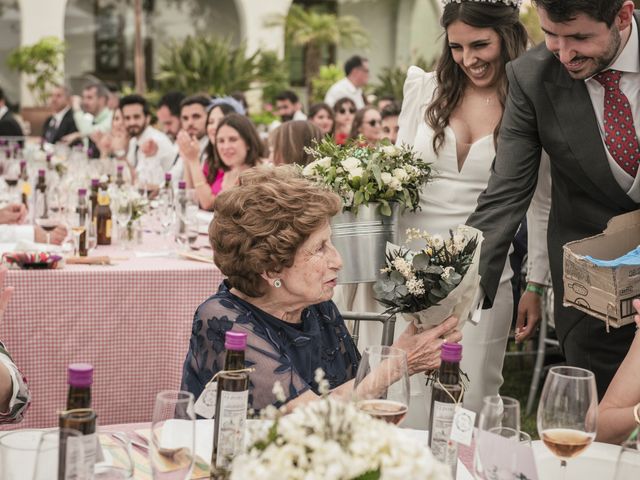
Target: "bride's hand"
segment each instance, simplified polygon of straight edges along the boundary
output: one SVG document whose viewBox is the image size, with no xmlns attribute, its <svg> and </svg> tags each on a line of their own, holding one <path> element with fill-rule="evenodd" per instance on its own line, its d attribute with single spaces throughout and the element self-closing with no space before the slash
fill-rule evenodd
<svg viewBox="0 0 640 480">
<path fill-rule="evenodd" d="M 393 346 L 404 350 L 407 354 L 409 375 L 417 373 L 437 369 L 440 365 L 440 353 L 442 344 L 446 341 L 452 343 L 459 342 L 462 338 L 461 332 L 457 329 L 458 319 L 455 317 L 449 317 L 445 322 L 431 329 L 420 332 L 412 321 L 396 341 Z"/>
</svg>

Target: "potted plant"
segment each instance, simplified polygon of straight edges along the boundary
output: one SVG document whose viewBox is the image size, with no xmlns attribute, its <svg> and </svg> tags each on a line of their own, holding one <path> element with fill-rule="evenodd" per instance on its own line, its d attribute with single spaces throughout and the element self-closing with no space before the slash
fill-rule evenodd
<svg viewBox="0 0 640 480">
<path fill-rule="evenodd" d="M 41 134 L 42 125 L 51 112 L 46 106 L 49 92 L 51 87 L 62 80 L 61 64 L 66 46 L 64 42 L 56 37 L 43 37 L 36 43 L 19 47 L 12 51 L 7 58 L 7 64 L 11 69 L 27 75 L 27 86 L 39 106 L 22 108 L 21 113 L 24 119 L 30 122 L 32 129 L 32 134 L 37 135 Z"/>
</svg>

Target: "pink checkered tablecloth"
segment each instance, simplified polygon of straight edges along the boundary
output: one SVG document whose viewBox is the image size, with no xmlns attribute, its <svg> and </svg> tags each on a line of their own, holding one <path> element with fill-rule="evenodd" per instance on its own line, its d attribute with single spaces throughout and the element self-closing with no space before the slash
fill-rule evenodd
<svg viewBox="0 0 640 480">
<path fill-rule="evenodd" d="M 150 421 L 156 393 L 162 389 L 179 389 L 183 362 L 187 352 L 193 315 L 198 305 L 216 291 L 223 277 L 214 265 L 173 257 L 138 257 L 136 253 L 118 250 L 114 247 L 98 247 L 94 254 L 127 257 L 110 266 L 69 265 L 57 270 L 13 270 L 8 272 L 5 283 L 16 288 L 0 328 L 0 336 L 27 379 L 32 393 L 32 402 L 23 423 L 5 428 L 46 427 L 57 425 L 57 412 L 65 407 L 67 390 L 66 365 L 75 362 L 89 362 L 94 365 L 93 404 L 102 425 L 108 424 Z"/>
</svg>

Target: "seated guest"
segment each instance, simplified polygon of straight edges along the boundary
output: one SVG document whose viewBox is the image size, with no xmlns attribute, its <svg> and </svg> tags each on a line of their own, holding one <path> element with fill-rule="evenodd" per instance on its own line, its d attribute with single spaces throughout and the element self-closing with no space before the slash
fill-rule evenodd
<svg viewBox="0 0 640 480">
<path fill-rule="evenodd" d="M 209 141 L 206 132 L 206 121 L 207 113 L 211 100 L 208 96 L 202 95 L 194 95 L 186 98 L 180 103 L 180 130 L 176 138 L 176 144 L 179 150 L 179 156 L 171 170 L 172 178 L 175 184 L 183 179 L 186 161 L 185 156 L 191 157 L 195 151 L 201 165 L 205 149 Z"/>
<path fill-rule="evenodd" d="M 149 188 L 154 189 L 160 186 L 164 181 L 164 174 L 169 171 L 173 164 L 177 151 L 168 137 L 163 133 L 150 125 L 150 111 L 148 103 L 144 97 L 136 94 L 121 97 L 120 104 L 125 128 L 129 138 L 128 151 L 126 156 L 128 163 L 134 167 L 138 181 L 143 183 Z"/>
<path fill-rule="evenodd" d="M 99 158 L 99 152 L 95 144 L 96 140 L 92 137 L 98 132 L 106 133 L 110 130 L 113 112 L 106 106 L 109 98 L 109 90 L 101 82 L 90 82 L 82 89 L 82 97 L 74 96 L 72 100 L 73 117 L 78 131 L 64 136 L 61 141 L 68 144 L 72 144 L 81 139 L 85 140 L 89 143 L 90 156 L 94 158 Z"/>
<path fill-rule="evenodd" d="M 367 145 L 372 146 L 376 144 L 382 137 L 381 120 L 381 116 L 375 107 L 368 106 L 358 111 L 355 115 L 351 130 L 350 138 L 354 139 L 361 136 Z"/>
<path fill-rule="evenodd" d="M 394 96 L 392 95 L 382 95 L 377 101 L 377 109 L 381 112 L 388 106 L 392 104 L 396 104 L 397 102 Z"/>
<path fill-rule="evenodd" d="M 346 139 L 350 137 L 352 125 L 357 109 L 355 103 L 350 98 L 344 97 L 337 101 L 334 107 L 335 120 L 334 129 L 334 135 L 336 143 L 340 145 L 345 144 Z"/>
<path fill-rule="evenodd" d="M 64 136 L 78 131 L 73 117 L 73 112 L 71 109 L 71 95 L 68 87 L 61 85 L 55 85 L 52 89 L 49 98 L 49 107 L 53 110 L 54 114 L 45 121 L 42 136 L 45 141 L 52 144 L 57 144 Z"/>
<path fill-rule="evenodd" d="M 609 443 L 620 444 L 625 440 L 635 428 L 640 427 L 640 335 L 637 330 L 634 340 L 624 360 L 618 369 L 599 406 L 599 412 L 597 434 L 597 441 Z M 635 321 L 640 330 L 640 299 L 635 299 L 632 304 L 636 310 Z"/>
<path fill-rule="evenodd" d="M 0 209 L 0 244 L 12 244 L 21 241 L 28 241 L 42 243 L 46 243 L 47 239 L 47 234 L 40 226 L 26 225 L 21 224 L 26 219 L 27 212 L 26 207 L 22 204 L 10 204 Z M 67 229 L 63 226 L 58 226 L 49 234 L 49 242 L 53 244 L 61 244 L 64 240 L 67 234 Z M 0 246 L 0 250 L 5 251 L 9 245 Z"/>
<path fill-rule="evenodd" d="M 230 113 L 218 120 L 216 111 L 223 113 L 222 103 L 212 109 L 209 116 L 210 126 L 207 130 L 214 133 L 214 141 L 209 142 L 211 154 L 202 166 L 196 153 L 197 145 L 193 140 L 188 140 L 193 144 L 189 147 L 181 147 L 181 151 L 185 151 L 185 179 L 191 180 L 201 208 L 207 210 L 212 210 L 217 194 L 235 185 L 241 172 L 260 163 L 262 147 L 257 131 L 249 119 L 243 115 L 236 113 Z M 185 137 L 179 137 L 179 143 Z"/>
<path fill-rule="evenodd" d="M 171 91 L 164 95 L 160 100 L 157 106 L 156 114 L 160 128 L 171 140 L 174 143 L 181 126 L 180 121 L 180 105 L 186 96 L 182 93 L 177 91 Z"/>
<path fill-rule="evenodd" d="M 2 343 L 0 341 L 0 424 L 12 423 L 21 421 L 30 403 L 30 394 L 28 386 L 25 379 L 20 372 Z M 13 291 L 13 287 L 5 287 L 0 294 L 0 322 L 12 295 Z M 4 265 L 0 269 L 0 286 L 4 283 L 7 269 Z"/>
<path fill-rule="evenodd" d="M 274 165 L 293 164 L 297 164 L 302 166 L 306 165 L 312 161 L 314 157 L 305 151 L 305 147 L 309 147 L 323 139 L 323 133 L 317 126 L 310 122 L 302 120 L 298 121 L 297 120 L 284 123 L 275 130 L 272 146 L 272 157 Z"/>
<path fill-rule="evenodd" d="M 129 141 L 130 140 L 124 125 L 124 119 L 121 109 L 118 108 L 113 111 L 111 129 L 108 133 L 96 132 L 93 137 L 100 152 L 100 158 L 104 166 L 103 174 L 110 174 L 115 177 L 116 173 L 115 159 L 125 165 L 126 169 L 123 173 L 126 181 L 130 183 L 136 183 L 135 167 L 128 161 L 127 156 Z"/>
<path fill-rule="evenodd" d="M 290 166 L 274 167 L 259 167 L 243 173 L 238 186 L 219 195 L 214 206 L 214 216 L 209 232 L 215 263 L 227 278 L 220 286 L 218 292 L 202 304 L 195 313 L 190 344 L 183 369 L 182 388 L 198 397 L 215 374 L 223 368 L 225 331 L 231 330 L 248 334 L 245 365 L 256 370 L 250 374 L 250 407 L 260 409 L 277 402 L 271 389 L 276 381 L 282 385 L 289 407 L 317 399 L 319 392 L 313 376 L 317 368 L 323 368 L 333 395 L 346 397 L 351 394 L 360 356 L 339 312 L 331 300 L 342 260 L 331 241 L 330 219 L 342 209 L 342 203 L 338 196 L 305 180 Z M 412 323 L 393 345 L 407 351 L 410 374 L 438 368 L 443 339 L 454 342 L 462 339 L 455 318 L 450 318 L 440 326 L 419 334 Z"/>
<path fill-rule="evenodd" d="M 308 120 L 310 121 L 320 129 L 323 135 L 328 135 L 333 133 L 334 123 L 334 113 L 327 103 L 317 103 L 310 106 Z"/>
<path fill-rule="evenodd" d="M 14 117 L 8 106 L 4 91 L 0 87 L 0 137 L 23 137 L 23 132 L 21 126 Z"/>
<path fill-rule="evenodd" d="M 381 118 L 382 132 L 381 139 L 388 139 L 392 144 L 396 144 L 399 128 L 398 121 L 401 109 L 396 103 L 391 103 L 380 111 Z"/>
</svg>

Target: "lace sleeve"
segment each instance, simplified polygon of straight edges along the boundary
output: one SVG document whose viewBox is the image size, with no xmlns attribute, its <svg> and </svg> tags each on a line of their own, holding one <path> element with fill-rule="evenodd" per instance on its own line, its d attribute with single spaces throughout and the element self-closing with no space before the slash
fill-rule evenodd
<svg viewBox="0 0 640 480">
<path fill-rule="evenodd" d="M 182 388 L 193 393 L 196 398 L 200 395 L 205 386 L 224 365 L 225 350 L 224 345 L 225 332 L 229 330 L 247 333 L 247 348 L 245 354 L 245 365 L 256 369 L 250 376 L 250 390 L 249 401 L 250 407 L 258 410 L 277 402 L 272 392 L 274 383 L 279 381 L 289 401 L 310 388 L 296 371 L 287 356 L 278 349 L 279 340 L 272 331 L 263 327 L 256 319 L 253 312 L 227 298 L 213 297 L 198 308 L 194 317 L 189 349 L 183 369 Z"/>
<path fill-rule="evenodd" d="M 436 84 L 436 80 L 435 73 L 428 73 L 416 66 L 412 66 L 408 69 L 407 76 L 403 89 L 403 100 L 401 112 L 399 119 L 399 130 L 396 144 L 400 145 L 405 144 L 410 145 L 414 144 L 416 133 L 418 126 L 423 120 L 424 107 L 431 101 Z"/>
</svg>

